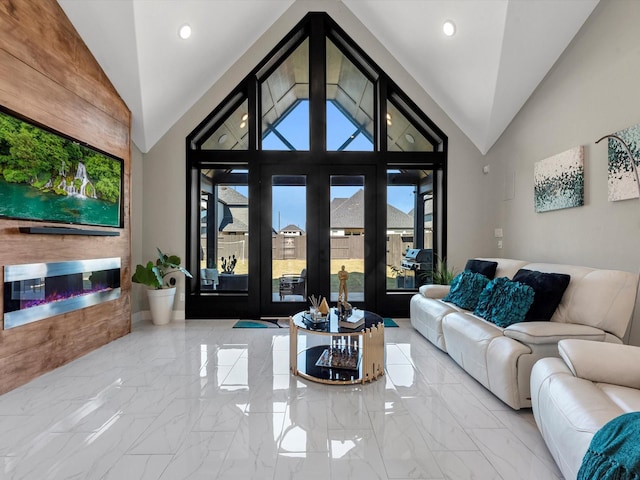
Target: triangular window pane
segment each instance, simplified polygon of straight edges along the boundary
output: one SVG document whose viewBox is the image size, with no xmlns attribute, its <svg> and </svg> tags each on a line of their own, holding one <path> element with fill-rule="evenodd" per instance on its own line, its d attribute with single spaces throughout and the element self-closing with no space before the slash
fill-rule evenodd
<svg viewBox="0 0 640 480">
<path fill-rule="evenodd" d="M 392 102 L 387 101 L 387 147 L 388 151 L 423 152 L 430 152 L 434 151 L 434 146 L 430 140 L 424 135 L 414 122 L 409 120 Z"/>
<path fill-rule="evenodd" d="M 205 150 L 248 150 L 248 103 L 246 98 L 236 109 L 232 111 L 214 131 L 202 143 L 201 149 Z"/>
<path fill-rule="evenodd" d="M 309 42 L 306 38 L 275 70 L 261 85 L 262 111 L 262 150 L 309 150 L 309 110 L 308 106 L 309 92 Z M 279 142 L 273 141 L 276 136 Z"/>
<path fill-rule="evenodd" d="M 346 150 L 373 151 L 373 135 L 374 93 L 373 84 L 354 63 L 349 60 L 331 40 L 327 38 L 326 43 L 327 61 L 326 68 L 327 82 L 326 86 L 327 104 L 327 137 L 326 142 L 328 151 Z"/>
</svg>

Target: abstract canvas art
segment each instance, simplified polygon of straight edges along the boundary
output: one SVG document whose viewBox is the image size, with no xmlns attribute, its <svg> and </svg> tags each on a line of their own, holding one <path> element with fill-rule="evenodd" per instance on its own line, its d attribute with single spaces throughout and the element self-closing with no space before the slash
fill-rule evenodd
<svg viewBox="0 0 640 480">
<path fill-rule="evenodd" d="M 539 213 L 554 210 L 580 206 L 584 205 L 584 154 L 582 145 L 571 149 L 535 163 L 534 168 L 534 195 L 535 211 Z"/>
<path fill-rule="evenodd" d="M 608 201 L 617 201 L 638 198 L 638 188 L 633 168 L 630 162 L 634 160 L 630 159 L 627 151 L 622 143 L 613 138 L 608 138 Z M 640 124 L 615 133 L 619 137 L 627 144 L 634 158 L 638 167 L 640 167 Z"/>
</svg>

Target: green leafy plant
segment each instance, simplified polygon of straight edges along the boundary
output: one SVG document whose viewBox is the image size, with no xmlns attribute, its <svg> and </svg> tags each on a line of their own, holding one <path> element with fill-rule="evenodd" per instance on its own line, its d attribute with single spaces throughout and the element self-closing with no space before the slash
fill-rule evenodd
<svg viewBox="0 0 640 480">
<path fill-rule="evenodd" d="M 390 265 L 387 265 L 391 272 L 391 278 L 395 278 L 399 276 L 404 276 L 404 271 L 399 267 L 394 265 L 388 264 Z"/>
<path fill-rule="evenodd" d="M 180 265 L 181 261 L 180 257 L 173 255 L 166 255 L 157 247 L 158 257 L 155 264 L 150 260 L 146 265 L 138 264 L 135 272 L 132 278 L 132 282 L 142 284 L 155 289 L 173 286 L 173 284 L 165 283 L 165 277 L 171 273 L 180 272 L 192 279 L 190 272 Z M 176 280 L 172 278 L 173 282 Z"/>
<path fill-rule="evenodd" d="M 446 258 L 443 258 L 436 254 L 435 256 L 436 262 L 435 267 L 433 271 L 433 284 L 449 285 L 453 279 L 457 275 L 454 267 L 449 268 L 447 264 Z"/>
</svg>

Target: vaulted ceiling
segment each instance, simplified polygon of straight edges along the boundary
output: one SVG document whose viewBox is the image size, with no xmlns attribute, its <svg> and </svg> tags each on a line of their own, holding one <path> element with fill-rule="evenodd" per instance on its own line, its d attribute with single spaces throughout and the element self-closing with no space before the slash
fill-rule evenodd
<svg viewBox="0 0 640 480">
<path fill-rule="evenodd" d="M 344 6 L 351 11 L 484 154 L 490 149 L 571 41 L 600 0 L 117 0 L 57 0 L 132 112 L 132 139 L 140 150 L 147 152 L 167 131 L 270 27 L 294 2 L 302 2 L 308 10 L 318 11 L 328 4 Z M 178 28 L 186 23 L 192 26 L 193 36 L 184 42 L 177 35 Z M 455 36 L 447 37 L 441 32 L 444 20 L 452 20 L 456 27 Z M 368 51 L 369 55 L 376 61 L 376 52 Z"/>
</svg>

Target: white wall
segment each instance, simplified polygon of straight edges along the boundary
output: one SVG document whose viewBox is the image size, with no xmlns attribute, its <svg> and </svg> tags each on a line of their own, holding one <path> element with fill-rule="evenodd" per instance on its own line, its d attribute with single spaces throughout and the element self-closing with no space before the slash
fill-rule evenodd
<svg viewBox="0 0 640 480">
<path fill-rule="evenodd" d="M 143 258 L 143 223 L 142 225 L 144 192 L 143 185 L 143 155 L 139 149 L 132 142 L 131 155 L 131 250 L 131 262 L 132 268 L 131 275 L 134 273 L 136 264 L 146 263 L 146 258 Z M 132 289 L 132 315 L 135 317 L 141 311 L 148 308 L 142 286 L 133 284 Z"/>
<path fill-rule="evenodd" d="M 600 268 L 622 269 L 636 273 L 640 270 L 640 200 L 607 202 L 607 142 L 595 143 L 602 136 L 640 123 L 640 0 L 607 0 L 600 3 L 571 44 L 493 148 L 488 152 L 486 161 L 491 165 L 491 189 L 493 197 L 488 203 L 499 213 L 496 226 L 504 230 L 504 247 L 502 251 L 493 248 L 496 255 L 511 258 L 585 265 Z M 585 146 L 585 206 L 542 213 L 534 213 L 533 190 L 533 163 L 579 145 Z M 631 332 L 631 343 L 640 344 L 640 323 Z M 510 190 L 515 195 L 508 200 Z"/>
<path fill-rule="evenodd" d="M 491 180 L 481 172 L 485 161 L 477 149 L 395 59 L 341 2 L 333 0 L 299 0 L 255 43 L 167 133 L 144 157 L 144 199 L 143 210 L 132 222 L 143 221 L 143 258 L 153 258 L 155 245 L 184 257 L 185 251 L 185 161 L 185 138 L 244 78 L 309 11 L 326 11 L 356 42 L 449 137 L 449 208 L 448 255 L 450 263 L 461 269 L 469 256 L 488 255 L 492 252 L 495 211 L 484 206 L 490 201 Z M 184 310 L 184 304 L 177 297 L 174 309 Z"/>
</svg>

